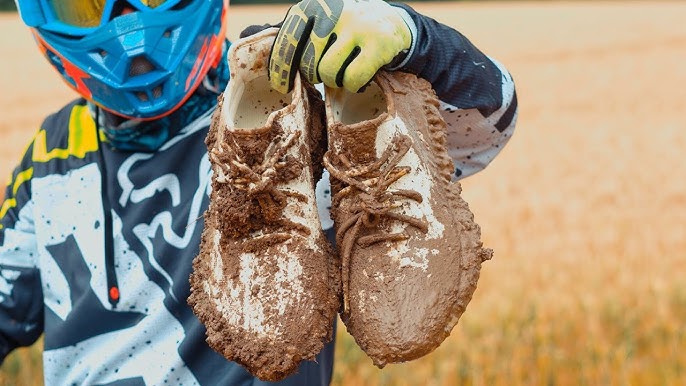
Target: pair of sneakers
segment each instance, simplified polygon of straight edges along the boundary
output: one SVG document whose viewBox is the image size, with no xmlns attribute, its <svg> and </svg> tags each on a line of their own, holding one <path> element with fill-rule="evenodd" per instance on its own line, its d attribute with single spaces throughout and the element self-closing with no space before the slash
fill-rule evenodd
<svg viewBox="0 0 686 386">
<path fill-rule="evenodd" d="M 313 86 L 296 76 L 293 91 L 285 96 L 271 89 L 268 78 L 269 55 L 277 30 L 272 28 L 235 42 L 229 54 L 231 79 L 215 113 L 206 142 L 213 171 L 212 191 L 199 254 L 194 261 L 189 302 L 207 329 L 207 340 L 210 346 L 263 380 L 278 381 L 295 371 L 302 360 L 312 360 L 332 337 L 334 317 L 339 313 L 349 332 L 377 366 L 416 359 L 434 350 L 450 333 L 474 293 L 482 261 L 490 259 L 491 251 L 482 247 L 479 228 L 466 202 L 461 199 L 459 184 L 451 182 L 452 162 L 447 153 L 445 124 L 438 110 L 439 103 L 429 83 L 410 74 L 380 72 L 364 92 L 355 94 L 339 89 L 326 88 L 325 103 Z M 332 194 L 331 213 L 336 233 L 335 249 L 322 233 L 314 189 L 324 167 L 329 171 Z"/>
</svg>

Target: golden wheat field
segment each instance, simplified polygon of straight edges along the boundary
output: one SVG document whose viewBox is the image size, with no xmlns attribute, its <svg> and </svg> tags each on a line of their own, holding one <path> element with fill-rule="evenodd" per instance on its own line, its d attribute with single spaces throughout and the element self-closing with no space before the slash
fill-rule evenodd
<svg viewBox="0 0 686 386">
<path fill-rule="evenodd" d="M 517 130 L 507 147 L 485 171 L 463 181 L 463 193 L 481 226 L 484 242 L 495 251 L 494 259 L 485 263 L 475 296 L 450 337 L 435 352 L 411 363 L 376 369 L 343 329 L 339 327 L 333 385 L 371 385 L 686 385 L 686 100 L 686 2 L 479 2 L 413 3 L 416 9 L 460 30 L 480 48 L 506 65 L 517 83 L 520 111 Z M 15 14 L 0 15 L 1 82 L 0 175 L 7 176 L 43 117 L 74 96 L 58 79 L 41 56 Z M 43 381 L 39 345 L 14 352 L 0 368 L 0 385 L 34 385 Z M 231 39 L 246 25 L 280 21 L 287 6 L 234 6 L 229 10 Z"/>
</svg>

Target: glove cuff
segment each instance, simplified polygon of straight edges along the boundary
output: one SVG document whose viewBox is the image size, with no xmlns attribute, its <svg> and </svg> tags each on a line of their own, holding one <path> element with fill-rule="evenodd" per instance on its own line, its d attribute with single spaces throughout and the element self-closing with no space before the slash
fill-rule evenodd
<svg viewBox="0 0 686 386">
<path fill-rule="evenodd" d="M 402 68 L 410 59 L 415 50 L 416 45 L 417 29 L 416 24 L 407 11 L 407 10 L 396 4 L 391 4 L 410 30 L 411 38 L 411 43 L 410 48 L 399 53 L 389 64 L 384 67 L 388 70 L 393 71 Z"/>
</svg>

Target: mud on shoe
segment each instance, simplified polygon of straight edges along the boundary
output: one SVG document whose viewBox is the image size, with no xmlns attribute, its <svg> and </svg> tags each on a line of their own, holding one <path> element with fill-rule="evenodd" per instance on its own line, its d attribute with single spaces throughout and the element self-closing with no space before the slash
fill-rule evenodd
<svg viewBox="0 0 686 386">
<path fill-rule="evenodd" d="M 340 278 L 330 246 L 322 232 L 315 201 L 314 184 L 321 174 L 324 133 L 324 105 L 317 90 L 297 78 L 292 93 L 284 95 L 270 89 L 267 74 L 268 55 L 277 30 L 271 29 L 235 42 L 229 54 L 231 78 L 216 111 L 206 140 L 213 174 L 209 207 L 204 216 L 205 223 L 199 255 L 194 259 L 189 303 L 200 320 L 206 327 L 208 344 L 228 359 L 239 363 L 262 380 L 277 381 L 294 372 L 302 360 L 312 360 L 332 337 L 333 323 L 339 304 L 336 284 Z"/>
<path fill-rule="evenodd" d="M 326 100 L 329 149 L 323 160 L 331 176 L 332 198 L 332 216 L 335 225 L 337 246 L 342 263 L 343 308 L 341 316 L 349 332 L 377 366 L 416 359 L 436 349 L 450 333 L 467 306 L 476 287 L 482 262 L 491 258 L 491 250 L 483 248 L 480 233 L 466 202 L 460 197 L 461 186 L 450 181 L 453 165 L 446 148 L 446 126 L 438 110 L 439 103 L 429 83 L 410 74 L 380 72 L 362 93 L 353 94 L 341 89 L 326 88 Z"/>
</svg>

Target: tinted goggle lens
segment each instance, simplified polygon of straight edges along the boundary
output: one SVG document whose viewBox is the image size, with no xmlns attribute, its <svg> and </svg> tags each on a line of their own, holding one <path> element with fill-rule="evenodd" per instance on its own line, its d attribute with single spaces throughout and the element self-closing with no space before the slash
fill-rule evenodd
<svg viewBox="0 0 686 386">
<path fill-rule="evenodd" d="M 100 25 L 103 18 L 108 9 L 111 9 L 111 4 L 108 8 L 108 0 L 48 0 L 47 2 L 51 8 L 56 19 L 68 25 L 79 27 L 96 27 Z M 164 4 L 173 1 L 159 0 L 139 0 L 130 2 L 135 6 L 140 7 L 156 8 Z"/>
<path fill-rule="evenodd" d="M 54 0 L 49 2 L 55 16 L 58 20 L 70 25 L 82 27 L 94 27 L 99 25 L 103 15 L 106 0 Z"/>
</svg>

